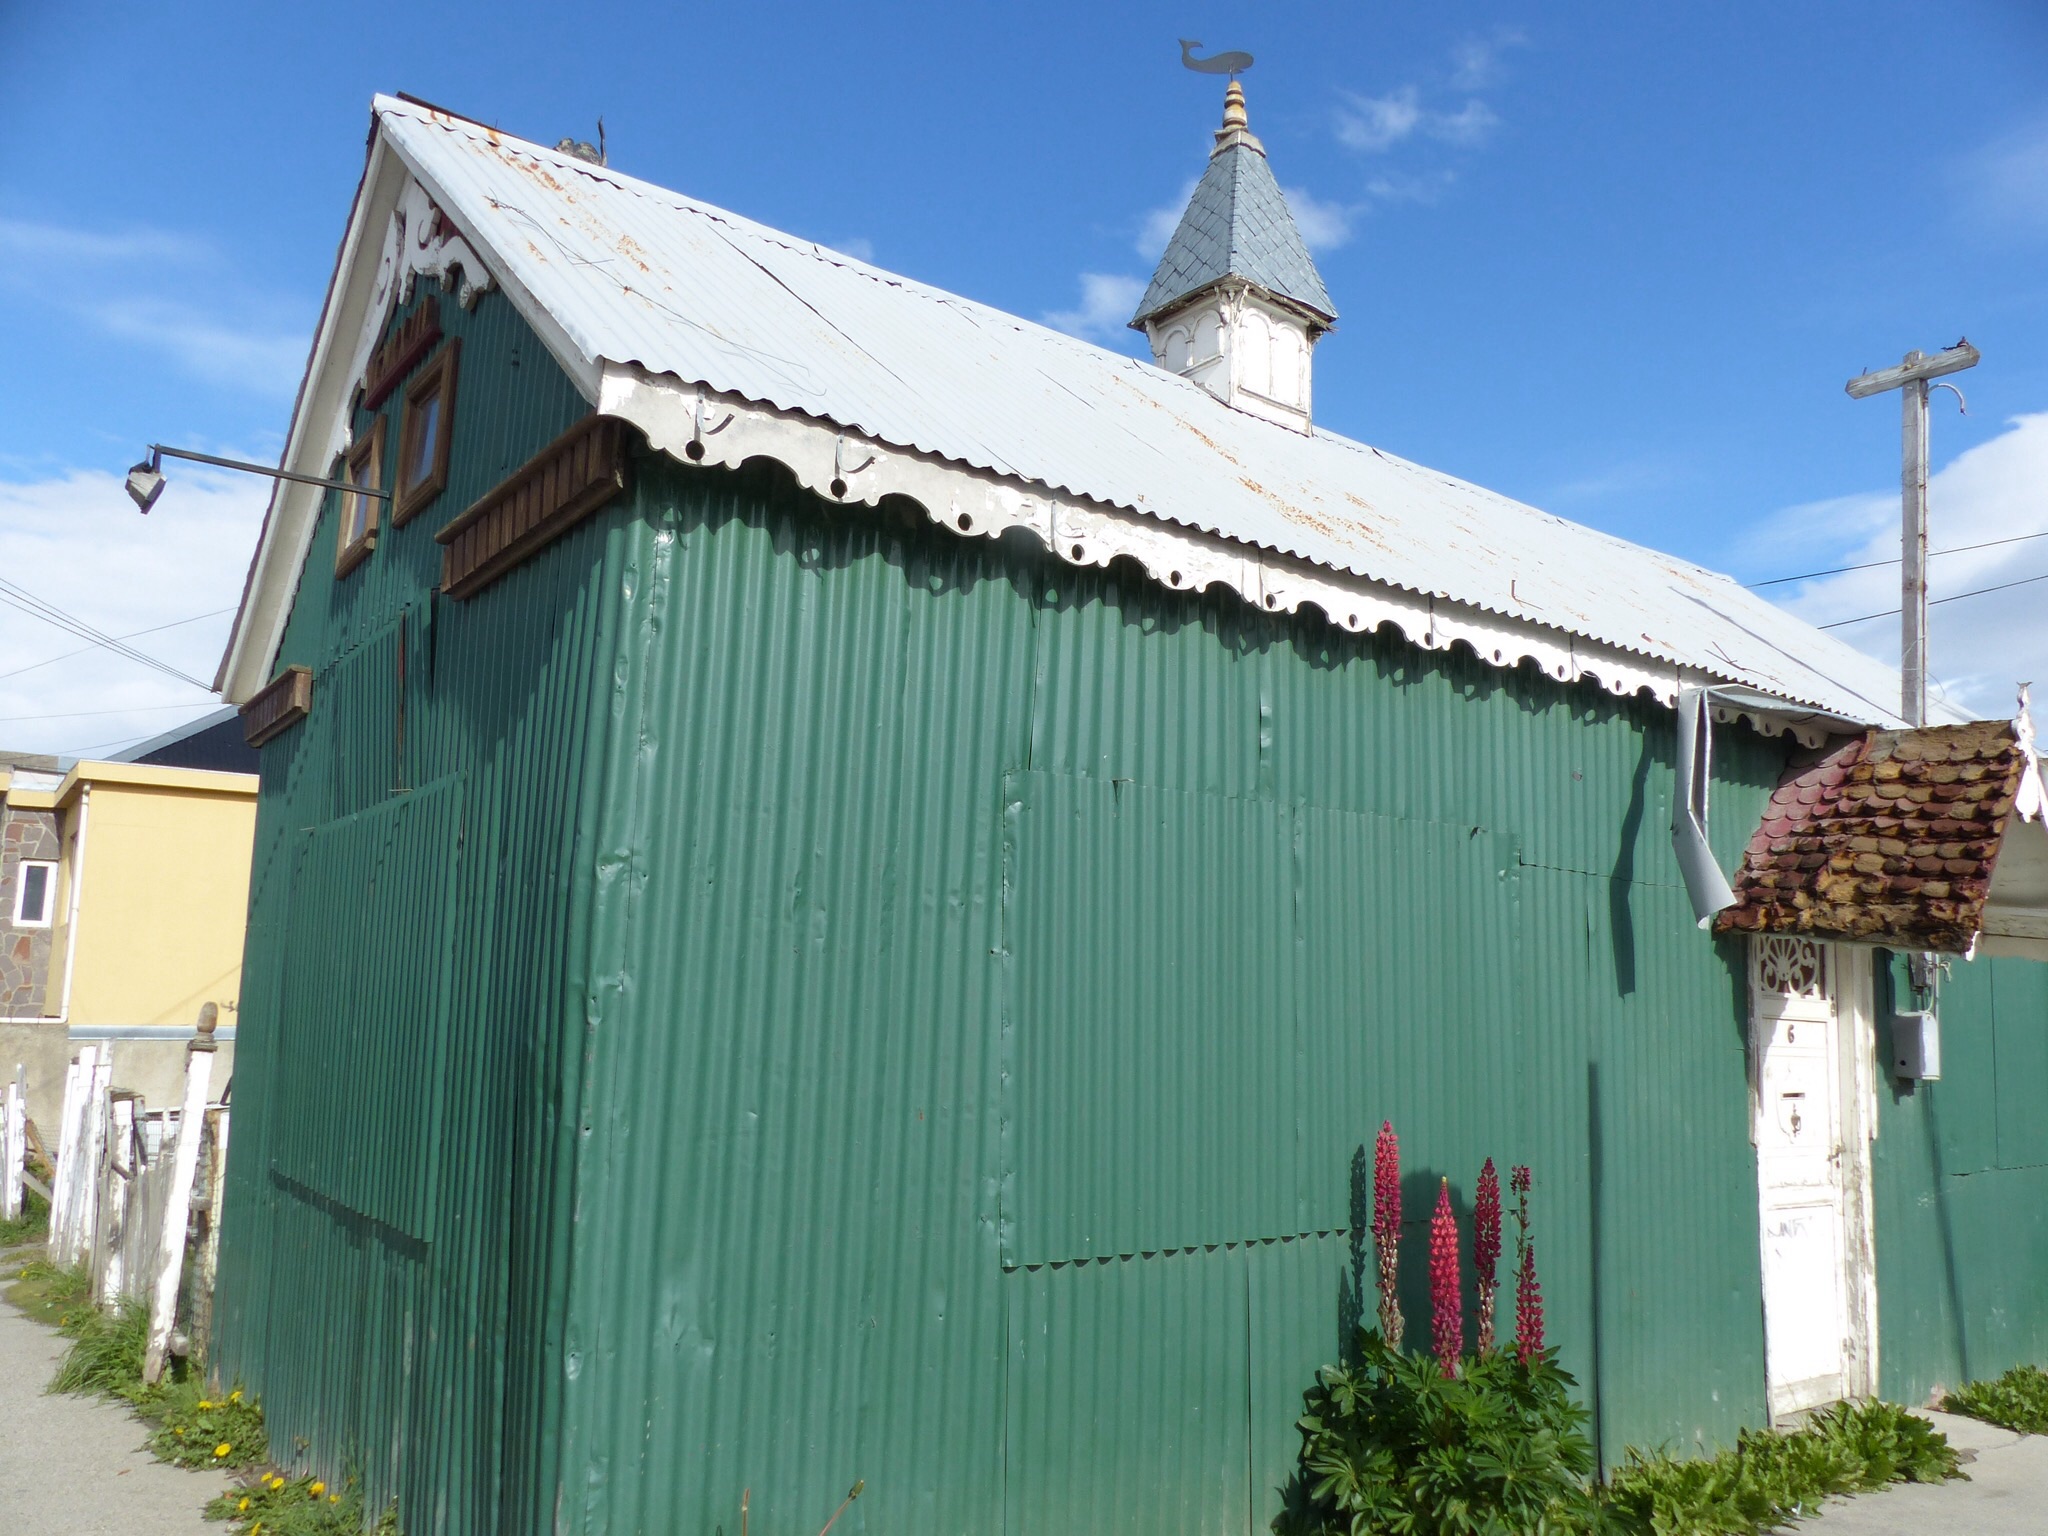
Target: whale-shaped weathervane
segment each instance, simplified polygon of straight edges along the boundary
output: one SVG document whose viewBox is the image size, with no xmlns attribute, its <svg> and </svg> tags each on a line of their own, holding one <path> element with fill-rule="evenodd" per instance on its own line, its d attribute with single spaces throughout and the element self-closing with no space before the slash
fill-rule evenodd
<svg viewBox="0 0 2048 1536">
<path fill-rule="evenodd" d="M 1229 51 L 1216 53 L 1205 59 L 1195 58 L 1191 50 L 1204 46 L 1200 40 L 1180 39 L 1184 67 L 1197 72 L 1228 75 L 1233 78 L 1253 65 L 1253 55 L 1242 51 Z"/>
</svg>

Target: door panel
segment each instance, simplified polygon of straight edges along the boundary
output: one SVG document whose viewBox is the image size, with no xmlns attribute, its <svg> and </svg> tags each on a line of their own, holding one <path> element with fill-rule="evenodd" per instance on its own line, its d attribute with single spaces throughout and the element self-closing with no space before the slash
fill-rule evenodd
<svg viewBox="0 0 2048 1536">
<path fill-rule="evenodd" d="M 1844 1172 L 1844 1105 L 1840 1021 L 1816 955 L 1809 984 L 1794 991 L 1769 987 L 1762 977 L 1786 972 L 1766 966 L 1752 979 L 1752 1031 L 1757 1093 L 1754 1129 L 1757 1152 L 1769 1393 L 1772 1415 L 1781 1417 L 1849 1395 L 1852 1335 L 1848 1273 L 1849 1242 Z"/>
</svg>

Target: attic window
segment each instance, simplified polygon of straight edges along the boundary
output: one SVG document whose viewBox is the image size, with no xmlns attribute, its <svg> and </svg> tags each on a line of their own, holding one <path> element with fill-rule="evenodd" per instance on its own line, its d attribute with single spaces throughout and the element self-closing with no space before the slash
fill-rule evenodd
<svg viewBox="0 0 2048 1536">
<path fill-rule="evenodd" d="M 408 387 L 403 412 L 399 450 L 400 472 L 392 519 L 394 527 L 405 522 L 433 501 L 446 486 L 460 339 L 455 337 L 424 367 Z"/>
<path fill-rule="evenodd" d="M 336 560 L 337 579 L 353 570 L 373 550 L 378 530 L 378 496 L 349 491 L 341 495 L 341 515 Z M 372 420 L 348 455 L 346 479 L 353 485 L 381 491 L 383 483 L 382 448 L 386 422 L 381 413 Z"/>
</svg>

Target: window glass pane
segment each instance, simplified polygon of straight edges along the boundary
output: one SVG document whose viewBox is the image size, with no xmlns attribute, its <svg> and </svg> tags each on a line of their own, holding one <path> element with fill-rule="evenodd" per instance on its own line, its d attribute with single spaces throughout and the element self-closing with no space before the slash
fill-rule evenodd
<svg viewBox="0 0 2048 1536">
<path fill-rule="evenodd" d="M 49 896 L 49 884 L 52 871 L 50 865 L 25 863 L 21 867 L 22 890 L 21 901 L 21 921 L 25 923 L 42 923 L 45 919 Z"/>
<path fill-rule="evenodd" d="M 414 450 L 406 469 L 405 485 L 408 489 L 425 481 L 431 476 L 435 462 L 441 407 L 441 395 L 438 391 L 418 402 L 414 412 L 412 439 Z"/>
</svg>

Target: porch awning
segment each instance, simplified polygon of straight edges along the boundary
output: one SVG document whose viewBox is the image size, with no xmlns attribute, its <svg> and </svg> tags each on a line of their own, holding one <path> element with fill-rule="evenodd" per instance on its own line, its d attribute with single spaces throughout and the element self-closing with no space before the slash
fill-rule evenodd
<svg viewBox="0 0 2048 1536">
<path fill-rule="evenodd" d="M 1734 882 L 1736 900 L 1715 922 L 1722 933 L 1794 934 L 1919 951 L 2021 955 L 2048 960 L 2048 808 L 2030 720 L 2023 708 L 2018 720 L 1875 732 L 1794 761 L 1748 845 Z"/>
</svg>

